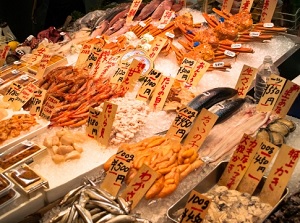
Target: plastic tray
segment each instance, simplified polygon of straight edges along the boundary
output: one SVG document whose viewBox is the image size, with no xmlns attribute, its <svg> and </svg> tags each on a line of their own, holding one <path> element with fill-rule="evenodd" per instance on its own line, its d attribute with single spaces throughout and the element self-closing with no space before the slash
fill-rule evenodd
<svg viewBox="0 0 300 223">
<path fill-rule="evenodd" d="M 0 209 L 1 209 L 18 198 L 21 195 L 16 191 L 17 190 L 11 189 L 7 192 L 8 193 L 0 197 Z"/>
<path fill-rule="evenodd" d="M 211 188 L 217 184 L 226 167 L 228 163 L 229 162 L 222 162 L 210 173 L 198 184 L 192 189 L 200 193 L 205 193 L 211 189 Z M 191 191 L 189 191 L 173 205 L 168 209 L 167 214 L 168 218 L 175 222 L 180 222 L 178 221 L 178 217 L 176 214 L 180 209 L 184 208 L 189 196 Z M 265 217 L 262 221 L 265 220 L 282 201 L 288 194 L 289 190 L 286 187 L 285 190 L 280 200 L 273 208 Z M 266 177 L 263 177 L 253 194 L 254 196 L 258 195 L 262 188 L 265 181 L 266 181 Z"/>
<path fill-rule="evenodd" d="M 0 190 L 0 197 L 3 196 L 8 193 L 9 189 L 11 189 L 13 187 L 13 183 L 9 180 L 2 174 L 0 174 L 0 180 L 3 184 L 7 185 L 5 187 Z"/>
</svg>

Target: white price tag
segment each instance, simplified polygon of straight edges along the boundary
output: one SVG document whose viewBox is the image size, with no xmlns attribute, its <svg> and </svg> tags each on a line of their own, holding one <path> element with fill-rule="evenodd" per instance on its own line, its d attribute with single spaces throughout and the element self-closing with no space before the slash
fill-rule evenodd
<svg viewBox="0 0 300 223">
<path fill-rule="evenodd" d="M 224 67 L 224 64 L 226 63 L 222 62 L 214 62 L 213 65 L 213 67 L 217 68 L 220 67 Z"/>
<path fill-rule="evenodd" d="M 251 32 L 250 31 L 249 36 L 253 37 L 257 37 L 260 36 L 260 32 Z"/>
<path fill-rule="evenodd" d="M 140 23 L 139 21 L 139 25 L 142 27 L 145 27 L 147 25 L 142 21 Z"/>
<path fill-rule="evenodd" d="M 19 72 L 19 71 L 15 69 L 10 72 L 13 74 L 18 74 Z"/>
<path fill-rule="evenodd" d="M 173 33 L 167 32 L 165 34 L 167 37 L 174 38 L 175 36 Z"/>
<path fill-rule="evenodd" d="M 226 55 L 231 57 L 235 57 L 236 54 L 234 54 L 236 53 L 229 50 L 225 50 L 224 53 Z"/>
<path fill-rule="evenodd" d="M 165 28 L 165 24 L 160 24 L 156 27 L 159 29 L 164 29 Z"/>
<path fill-rule="evenodd" d="M 28 80 L 29 76 L 28 78 L 28 75 L 22 75 L 21 74 L 20 79 L 25 81 Z"/>
<path fill-rule="evenodd" d="M 272 23 L 265 23 L 264 22 L 263 27 L 270 28 L 274 27 L 274 24 Z"/>
<path fill-rule="evenodd" d="M 236 44 L 231 44 L 231 48 L 235 49 L 240 48 L 241 48 L 242 44 L 238 43 L 234 43 Z"/>
</svg>

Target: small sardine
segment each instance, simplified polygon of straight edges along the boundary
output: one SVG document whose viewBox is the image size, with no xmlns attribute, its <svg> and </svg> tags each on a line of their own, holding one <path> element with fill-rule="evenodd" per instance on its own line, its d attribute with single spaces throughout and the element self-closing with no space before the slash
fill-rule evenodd
<svg viewBox="0 0 300 223">
<path fill-rule="evenodd" d="M 79 187 L 75 188 L 67 193 L 60 202 L 59 205 L 63 205 L 66 204 L 68 200 L 74 196 L 79 192 L 86 186 L 84 185 L 80 185 Z"/>
<path fill-rule="evenodd" d="M 110 203 L 105 202 L 101 201 L 94 200 L 90 200 L 89 203 L 92 204 L 98 205 L 101 209 L 102 208 L 107 211 L 113 214 L 120 215 L 125 214 L 125 213 L 121 208 Z"/>
<path fill-rule="evenodd" d="M 69 211 L 70 213 L 71 207 L 68 208 L 60 212 L 55 216 L 50 219 L 50 223 L 54 223 L 58 222 L 66 215 L 68 215 Z"/>
<path fill-rule="evenodd" d="M 126 202 L 125 199 L 119 196 L 116 198 L 116 199 L 122 210 L 127 214 L 129 214 L 131 210 L 131 206 L 132 202 Z"/>
<path fill-rule="evenodd" d="M 92 216 L 102 211 L 101 210 L 99 207 L 95 207 L 97 208 L 90 209 L 89 211 Z M 85 208 L 86 208 L 86 207 L 85 206 Z"/>
<path fill-rule="evenodd" d="M 91 189 L 86 189 L 85 192 L 91 199 L 102 201 L 110 203 L 113 203 L 113 201 L 104 196 L 100 194 L 96 191 Z"/>
<path fill-rule="evenodd" d="M 75 206 L 80 216 L 81 216 L 85 223 L 93 223 L 92 217 L 89 211 L 87 210 L 81 206 L 77 204 L 75 204 Z"/>
<path fill-rule="evenodd" d="M 96 223 L 104 223 L 110 220 L 116 216 L 117 215 L 114 215 L 110 213 L 111 214 L 108 214 L 98 220 Z"/>
<path fill-rule="evenodd" d="M 136 217 L 128 215 L 119 215 L 106 222 L 107 223 L 134 223 L 136 221 Z"/>
<path fill-rule="evenodd" d="M 92 190 L 93 188 L 96 192 L 110 200 L 113 201 L 117 198 L 106 191 L 98 187 L 92 187 Z"/>
<path fill-rule="evenodd" d="M 99 220 L 108 214 L 108 212 L 106 211 L 101 211 L 103 212 L 99 212 L 93 215 L 92 214 L 92 218 L 93 222 L 95 222 Z"/>
</svg>

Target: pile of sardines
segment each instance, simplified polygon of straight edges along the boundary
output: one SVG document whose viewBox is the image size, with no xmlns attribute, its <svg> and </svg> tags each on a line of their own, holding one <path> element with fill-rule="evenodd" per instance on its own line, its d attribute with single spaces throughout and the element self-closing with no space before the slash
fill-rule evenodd
<svg viewBox="0 0 300 223">
<path fill-rule="evenodd" d="M 151 221 L 142 218 L 137 214 L 131 214 L 131 202 L 126 202 L 123 198 L 119 196 L 115 197 L 105 191 L 101 189 L 92 182 L 80 186 L 68 192 L 63 198 L 58 205 L 61 207 L 61 211 L 53 217 L 47 222 L 54 223 L 58 222 L 61 223 L 127 223 L 151 223 Z"/>
<path fill-rule="evenodd" d="M 265 223 L 295 223 L 300 222 L 300 191 L 299 191 L 288 198 L 280 204 L 276 211 L 271 214 L 264 222 Z"/>
</svg>

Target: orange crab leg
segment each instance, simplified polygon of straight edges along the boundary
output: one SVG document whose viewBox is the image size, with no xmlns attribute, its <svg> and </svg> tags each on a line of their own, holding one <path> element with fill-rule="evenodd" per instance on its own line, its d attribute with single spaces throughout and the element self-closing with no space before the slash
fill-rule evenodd
<svg viewBox="0 0 300 223">
<path fill-rule="evenodd" d="M 221 16 L 225 19 L 229 19 L 231 17 L 229 16 L 233 16 L 231 14 L 223 10 L 221 11 L 215 8 L 212 9 L 213 11 L 214 12 L 220 16 Z"/>
<path fill-rule="evenodd" d="M 202 13 L 203 16 L 207 22 L 210 27 L 214 28 L 219 24 L 217 23 L 216 22 L 216 21 L 210 18 L 210 16 L 206 13 Z"/>
</svg>

